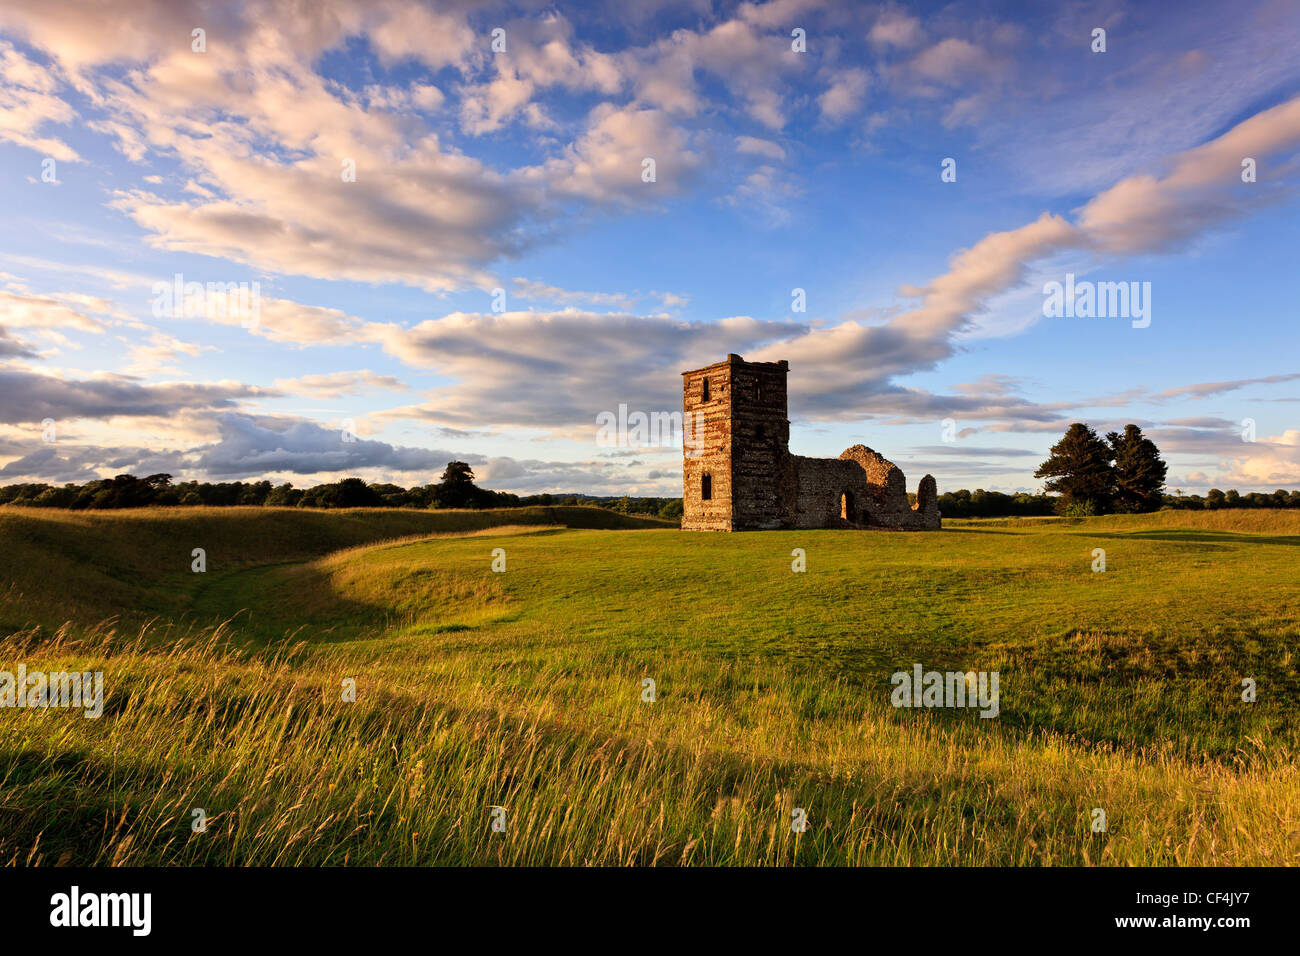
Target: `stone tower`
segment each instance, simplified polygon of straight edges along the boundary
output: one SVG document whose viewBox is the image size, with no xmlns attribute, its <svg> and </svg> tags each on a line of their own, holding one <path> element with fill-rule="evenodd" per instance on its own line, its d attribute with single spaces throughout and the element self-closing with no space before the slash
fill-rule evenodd
<svg viewBox="0 0 1300 956">
<path fill-rule="evenodd" d="M 786 382 L 789 362 L 747 362 L 733 353 L 723 362 L 683 373 L 685 419 L 695 422 L 693 434 L 688 436 L 684 458 L 684 514 L 682 528 L 689 530 L 751 530 L 782 527 L 789 525 L 793 475 L 788 449 L 789 429 Z"/>
</svg>

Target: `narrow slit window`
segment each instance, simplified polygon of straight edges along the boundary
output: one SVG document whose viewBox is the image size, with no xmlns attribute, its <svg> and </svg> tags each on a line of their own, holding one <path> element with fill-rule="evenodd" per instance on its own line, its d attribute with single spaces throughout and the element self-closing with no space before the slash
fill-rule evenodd
<svg viewBox="0 0 1300 956">
<path fill-rule="evenodd" d="M 707 377 L 701 380 L 701 402 L 706 402 L 710 401 L 709 381 Z"/>
<path fill-rule="evenodd" d="M 711 475 L 706 473 L 701 477 L 701 500 L 711 500 L 712 484 L 711 479 Z"/>
</svg>

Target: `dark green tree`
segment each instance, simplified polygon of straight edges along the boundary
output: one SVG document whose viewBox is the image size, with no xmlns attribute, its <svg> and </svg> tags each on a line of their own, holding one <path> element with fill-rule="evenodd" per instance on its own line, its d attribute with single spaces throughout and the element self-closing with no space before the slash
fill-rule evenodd
<svg viewBox="0 0 1300 956">
<path fill-rule="evenodd" d="M 262 506 L 271 493 L 273 487 L 271 481 L 263 480 L 246 485 L 239 494 L 238 503 L 244 505 Z"/>
<path fill-rule="evenodd" d="M 470 464 L 459 461 L 450 461 L 447 466 L 436 488 L 435 502 L 437 508 L 471 508 L 479 504 L 479 490 L 474 483 L 475 478 Z"/>
<path fill-rule="evenodd" d="M 1110 509 L 1114 484 L 1113 453 L 1109 445 L 1099 437 L 1094 430 L 1084 423 L 1073 423 L 1061 439 L 1052 447 L 1049 459 L 1040 465 L 1034 477 L 1051 479 L 1045 483 L 1045 490 L 1060 495 L 1063 509 L 1074 513 L 1103 513 Z"/>
<path fill-rule="evenodd" d="M 374 507 L 382 505 L 382 498 L 360 478 L 350 477 L 333 484 L 323 486 L 316 497 L 325 508 L 343 508 Z"/>
<path fill-rule="evenodd" d="M 287 482 L 275 487 L 268 495 L 264 502 L 265 506 L 294 506 L 302 496 L 302 491 L 294 488 L 292 484 Z"/>
<path fill-rule="evenodd" d="M 659 510 L 658 515 L 663 518 L 670 519 L 680 519 L 683 515 L 683 503 L 681 499 L 669 499 Z"/>
<path fill-rule="evenodd" d="M 1157 446 L 1142 434 L 1140 427 L 1130 423 L 1122 434 L 1111 432 L 1107 436 L 1114 459 L 1114 509 L 1123 512 L 1148 512 L 1158 510 L 1163 503 L 1163 494 L 1167 465 L 1161 458 Z"/>
</svg>

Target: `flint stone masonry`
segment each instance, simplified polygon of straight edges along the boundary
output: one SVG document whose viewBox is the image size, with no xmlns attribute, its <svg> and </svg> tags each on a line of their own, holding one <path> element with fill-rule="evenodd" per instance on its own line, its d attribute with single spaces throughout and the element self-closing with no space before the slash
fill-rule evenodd
<svg viewBox="0 0 1300 956">
<path fill-rule="evenodd" d="M 941 525 L 935 478 L 927 474 L 918 485 L 915 506 L 908 502 L 904 475 L 898 467 L 865 445 L 855 445 L 833 460 L 790 455 L 787 392 L 788 362 L 747 362 L 733 353 L 723 362 L 683 373 L 685 419 L 695 425 L 684 444 L 683 530 L 735 531 L 789 528 L 886 528 L 902 530 L 935 530 Z"/>
</svg>

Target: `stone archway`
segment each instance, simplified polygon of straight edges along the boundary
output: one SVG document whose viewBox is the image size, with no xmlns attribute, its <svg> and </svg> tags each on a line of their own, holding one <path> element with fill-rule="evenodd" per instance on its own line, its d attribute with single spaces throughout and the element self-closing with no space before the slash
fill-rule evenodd
<svg viewBox="0 0 1300 956">
<path fill-rule="evenodd" d="M 840 516 L 842 520 L 855 524 L 857 519 L 854 498 L 851 491 L 845 489 L 840 496 Z"/>
</svg>

